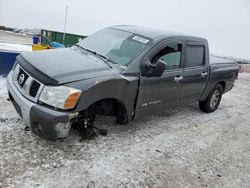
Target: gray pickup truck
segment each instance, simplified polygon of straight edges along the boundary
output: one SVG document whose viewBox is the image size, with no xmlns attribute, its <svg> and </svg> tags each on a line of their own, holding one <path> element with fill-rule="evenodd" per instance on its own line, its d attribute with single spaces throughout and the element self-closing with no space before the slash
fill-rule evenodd
<svg viewBox="0 0 250 188">
<path fill-rule="evenodd" d="M 181 105 L 198 101 L 201 110 L 208 113 L 215 111 L 218 107 L 223 93 L 231 90 L 238 75 L 239 67 L 237 63 L 209 56 L 208 43 L 206 39 L 134 26 L 113 26 L 99 31 L 89 36 L 71 48 L 57 49 L 25 53 L 18 56 L 16 62 L 7 78 L 7 85 L 9 93 L 9 97 L 18 113 L 33 132 L 51 139 L 63 138 L 67 136 L 72 124 L 77 123 L 85 127 L 92 126 L 96 115 L 108 115 L 115 116 L 117 124 L 123 124 L 134 119 Z"/>
</svg>

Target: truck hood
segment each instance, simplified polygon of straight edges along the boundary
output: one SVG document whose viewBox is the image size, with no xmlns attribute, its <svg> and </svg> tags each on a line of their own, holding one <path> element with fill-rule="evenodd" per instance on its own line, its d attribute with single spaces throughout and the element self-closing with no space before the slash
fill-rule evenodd
<svg viewBox="0 0 250 188">
<path fill-rule="evenodd" d="M 115 73 L 103 60 L 96 56 L 88 53 L 84 53 L 80 51 L 76 48 L 65 48 L 61 49 L 44 50 L 33 52 L 24 53 L 20 55 L 17 59 L 21 66 L 33 76 L 41 82 L 45 84 L 54 85 L 58 85 L 74 81 L 113 74 Z"/>
</svg>

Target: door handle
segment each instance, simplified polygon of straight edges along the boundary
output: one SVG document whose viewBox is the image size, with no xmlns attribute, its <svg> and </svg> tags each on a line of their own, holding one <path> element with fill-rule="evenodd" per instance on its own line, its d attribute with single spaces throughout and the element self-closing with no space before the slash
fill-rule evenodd
<svg viewBox="0 0 250 188">
<path fill-rule="evenodd" d="M 203 77 L 207 76 L 209 74 L 206 72 L 202 72 L 201 75 Z"/>
<path fill-rule="evenodd" d="M 183 76 L 178 76 L 174 77 L 174 79 L 175 82 L 181 82 L 179 81 L 183 80 Z"/>
</svg>

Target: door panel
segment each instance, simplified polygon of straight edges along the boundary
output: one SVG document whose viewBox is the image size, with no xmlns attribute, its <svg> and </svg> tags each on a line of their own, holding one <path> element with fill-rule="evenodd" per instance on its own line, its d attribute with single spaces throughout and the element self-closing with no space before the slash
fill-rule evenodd
<svg viewBox="0 0 250 188">
<path fill-rule="evenodd" d="M 183 70 L 182 90 L 182 93 L 180 102 L 183 103 L 187 103 L 194 102 L 198 100 L 202 94 L 206 86 L 208 78 L 209 73 L 208 71 L 208 67 L 204 66 L 203 67 L 187 68 Z"/>
<path fill-rule="evenodd" d="M 204 42 L 194 43 L 188 42 L 186 47 L 185 50 L 185 61 L 184 61 L 182 66 L 184 67 L 183 70 L 182 90 L 181 101 L 180 99 L 181 104 L 186 103 L 194 102 L 198 100 L 202 94 L 206 86 L 208 78 L 209 72 L 207 64 L 207 60 L 206 56 L 208 52 L 206 50 L 205 44 Z"/>
<path fill-rule="evenodd" d="M 163 111 L 168 108 L 175 107 L 178 103 L 179 99 L 181 96 L 181 81 L 183 77 L 183 70 L 179 68 L 183 60 L 183 41 L 175 41 L 171 39 L 171 41 L 165 41 L 160 44 L 154 48 L 152 50 L 144 59 L 142 63 L 142 72 L 144 66 L 149 64 L 154 65 L 158 60 L 166 64 L 165 70 L 161 76 L 159 77 L 154 76 L 152 77 L 142 74 L 140 78 L 140 83 L 137 101 L 136 105 L 136 109 L 135 118 L 141 117 L 141 116 L 158 112 Z"/>
<path fill-rule="evenodd" d="M 183 76 L 183 72 L 180 68 L 176 70 L 169 71 L 165 71 L 161 77 L 142 77 L 141 79 L 136 110 L 136 118 L 140 117 L 140 116 L 163 111 L 168 108 L 171 108 L 176 106 L 180 97 L 181 93 L 181 82 L 179 79 Z"/>
</svg>

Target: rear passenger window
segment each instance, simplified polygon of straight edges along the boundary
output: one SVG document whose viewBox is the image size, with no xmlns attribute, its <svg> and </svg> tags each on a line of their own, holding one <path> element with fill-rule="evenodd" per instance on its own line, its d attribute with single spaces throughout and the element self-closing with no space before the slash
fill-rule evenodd
<svg viewBox="0 0 250 188">
<path fill-rule="evenodd" d="M 193 67 L 200 66 L 204 65 L 204 50 L 205 50 L 204 46 L 187 46 L 186 53 L 186 62 L 185 67 Z"/>
</svg>

